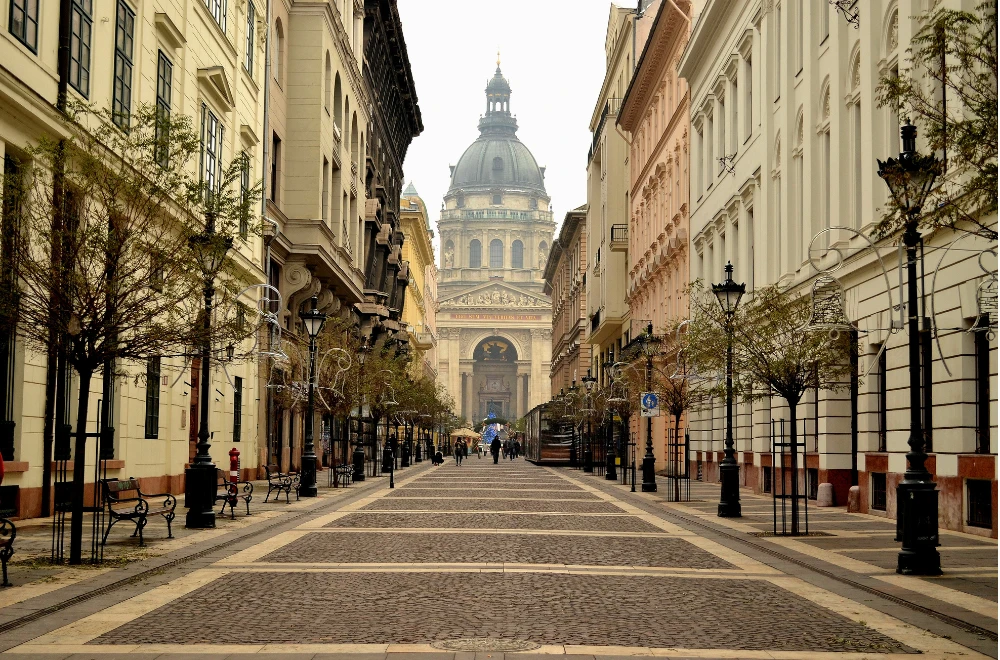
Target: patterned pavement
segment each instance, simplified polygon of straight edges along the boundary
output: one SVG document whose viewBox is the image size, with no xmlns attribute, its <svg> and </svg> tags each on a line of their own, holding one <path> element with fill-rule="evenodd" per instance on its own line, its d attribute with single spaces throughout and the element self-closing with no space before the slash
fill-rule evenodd
<svg viewBox="0 0 1000 660">
<path fill-rule="evenodd" d="M 0 657 L 110 658 L 122 655 L 165 658 L 257 657 L 459 660 L 525 660 L 536 657 L 503 652 L 503 645 L 518 642 L 535 654 L 584 656 L 647 655 L 681 658 L 834 658 L 848 660 L 877 657 L 988 658 L 943 636 L 934 635 L 871 606 L 871 600 L 820 584 L 802 573 L 776 567 L 763 556 L 715 534 L 692 528 L 661 505 L 655 495 L 631 494 L 596 477 L 519 462 L 469 461 L 462 466 L 420 466 L 401 472 L 392 491 L 384 480 L 370 480 L 345 496 L 309 504 L 307 515 L 150 579 L 123 595 L 112 593 L 95 598 L 88 611 L 69 614 L 37 635 L 25 634 Z M 448 644 L 500 649 L 490 655 L 444 651 Z M 818 526 L 836 529 L 852 523 L 831 519 Z M 831 543 L 828 537 L 808 538 L 818 550 Z M 701 505 L 689 504 L 686 513 L 697 513 Z"/>
</svg>

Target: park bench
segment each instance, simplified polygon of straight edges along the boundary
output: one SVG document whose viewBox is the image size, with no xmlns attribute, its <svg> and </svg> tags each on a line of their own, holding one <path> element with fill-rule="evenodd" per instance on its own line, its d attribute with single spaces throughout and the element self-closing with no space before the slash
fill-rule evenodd
<svg viewBox="0 0 1000 660">
<path fill-rule="evenodd" d="M 2 583 L 0 586 L 6 587 L 11 585 L 8 580 L 7 565 L 10 558 L 14 554 L 13 543 L 16 537 L 16 528 L 13 522 L 5 518 L 0 517 L 0 563 L 2 563 Z"/>
<path fill-rule="evenodd" d="M 219 514 L 223 515 L 227 504 L 230 508 L 231 514 L 231 519 L 235 519 L 235 506 L 241 498 L 245 503 L 248 517 L 250 513 L 249 505 L 252 498 L 253 484 L 248 481 L 242 481 L 232 482 L 223 470 L 217 469 L 219 482 L 215 500 L 223 503 Z"/>
<path fill-rule="evenodd" d="M 298 501 L 299 495 L 300 478 L 298 474 L 285 474 L 280 472 L 277 465 L 264 465 L 268 483 L 268 492 L 265 498 L 265 504 L 273 491 L 277 491 L 276 496 L 276 501 L 283 491 L 286 496 L 286 503 L 290 502 L 289 495 L 294 490 Z"/>
<path fill-rule="evenodd" d="M 141 491 L 138 480 L 131 477 L 125 480 L 101 479 L 104 505 L 107 509 L 108 525 L 102 540 L 102 545 L 106 544 L 108 536 L 113 526 L 119 521 L 126 520 L 136 524 L 132 537 L 139 536 L 140 547 L 144 545 L 143 530 L 150 515 L 161 515 L 166 521 L 168 529 L 168 538 L 172 538 L 171 524 L 174 517 L 174 512 L 177 502 L 176 497 L 168 493 L 148 494 Z"/>
</svg>

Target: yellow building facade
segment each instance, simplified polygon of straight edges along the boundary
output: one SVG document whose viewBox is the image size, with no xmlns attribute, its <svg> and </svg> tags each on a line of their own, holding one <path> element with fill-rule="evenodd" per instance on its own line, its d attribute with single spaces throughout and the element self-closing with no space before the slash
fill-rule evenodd
<svg viewBox="0 0 1000 660">
<path fill-rule="evenodd" d="M 222 129 L 218 155 L 225 165 L 245 149 L 250 157 L 250 181 L 260 180 L 263 170 L 258 147 L 264 112 L 265 0 L 224 3 L 114 0 L 72 3 L 70 50 L 75 54 L 61 65 L 59 55 L 60 2 L 22 3 L 24 10 L 0 11 L 0 150 L 6 174 L 32 167 L 27 149 L 41 140 L 65 138 L 60 109 L 60 91 L 66 99 L 122 111 L 142 104 L 157 105 L 174 116 L 188 115 L 197 127 L 199 118 L 210 114 Z M 198 428 L 197 363 L 163 356 L 158 378 L 149 382 L 145 364 L 119 364 L 113 392 L 113 452 L 106 453 L 102 464 L 109 478 L 138 477 L 148 492 L 182 491 L 185 466 L 193 455 Z M 6 469 L 0 500 L 0 508 L 10 516 L 31 517 L 52 511 L 52 479 L 45 453 L 52 448 L 53 423 L 46 423 L 46 356 L 27 349 L 19 337 L 5 338 L 2 438 L 0 442 Z M 244 470 L 257 468 L 258 420 L 253 402 L 259 398 L 256 360 L 250 360 L 213 370 L 211 390 L 216 393 L 210 407 L 211 453 L 217 465 L 227 466 L 229 449 L 239 447 Z M 230 254 L 249 282 L 264 282 L 262 237 L 251 232 L 237 239 Z M 96 427 L 102 383 L 98 376 L 91 387 L 90 430 Z M 96 472 L 96 439 L 87 440 L 87 481 Z M 75 402 L 74 380 L 70 372 L 66 398 Z M 55 410 L 56 424 L 67 412 Z M 253 309 L 257 302 L 248 297 L 243 301 Z"/>
<path fill-rule="evenodd" d="M 432 241 L 434 234 L 429 225 L 429 219 L 426 206 L 411 182 L 403 192 L 400 205 L 400 219 L 404 240 L 402 252 L 403 259 L 409 263 L 410 283 L 405 292 L 406 300 L 402 316 L 403 324 L 409 336 L 410 347 L 414 357 L 414 371 L 412 375 L 416 378 L 424 377 L 434 381 L 437 376 L 437 342 L 436 318 L 437 310 L 437 272 Z"/>
</svg>

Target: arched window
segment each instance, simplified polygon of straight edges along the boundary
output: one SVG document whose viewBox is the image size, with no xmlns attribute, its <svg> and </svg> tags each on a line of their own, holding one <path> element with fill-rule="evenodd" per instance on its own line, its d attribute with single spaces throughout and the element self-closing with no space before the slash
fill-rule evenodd
<svg viewBox="0 0 1000 660">
<path fill-rule="evenodd" d="M 284 34 L 282 22 L 279 17 L 275 23 L 275 50 L 273 59 L 274 61 L 274 78 L 280 85 L 283 81 L 284 49 Z"/>
<path fill-rule="evenodd" d="M 469 268 L 481 268 L 482 264 L 482 249 L 480 241 L 476 239 L 471 241 L 469 249 Z"/>
<path fill-rule="evenodd" d="M 351 123 L 351 161 L 357 165 L 359 162 L 358 158 L 359 152 L 359 141 L 357 121 L 356 113 L 352 116 Z"/>
<path fill-rule="evenodd" d="M 325 61 L 323 97 L 324 107 L 329 113 L 330 109 L 331 85 L 332 71 L 331 61 L 329 51 L 327 51 Z"/>
<path fill-rule="evenodd" d="M 503 159 L 498 156 L 493 159 L 493 171 L 503 171 Z"/>
<path fill-rule="evenodd" d="M 465 204 L 465 199 L 463 194 L 458 194 L 460 195 L 457 195 L 456 203 L 458 208 L 464 208 Z"/>
<path fill-rule="evenodd" d="M 489 267 L 491 268 L 498 269 L 503 268 L 503 253 L 504 249 L 502 240 L 495 239 L 490 242 Z"/>
<path fill-rule="evenodd" d="M 515 240 L 512 244 L 511 264 L 513 268 L 523 268 L 523 243 L 519 240 Z"/>
<path fill-rule="evenodd" d="M 333 112 L 335 125 L 343 131 L 343 118 L 342 85 L 340 76 L 338 71 L 335 77 L 333 92 L 334 97 L 333 101 L 334 105 Z"/>
</svg>

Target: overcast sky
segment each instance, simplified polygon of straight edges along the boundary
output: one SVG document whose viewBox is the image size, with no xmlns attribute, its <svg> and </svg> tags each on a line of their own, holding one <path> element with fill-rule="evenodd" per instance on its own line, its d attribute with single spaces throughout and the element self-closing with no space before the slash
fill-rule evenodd
<svg viewBox="0 0 1000 660">
<path fill-rule="evenodd" d="M 450 183 L 449 166 L 456 163 L 466 148 L 478 137 L 477 121 L 485 109 L 485 85 L 494 74 L 499 46 L 502 71 L 512 87 L 511 108 L 519 123 L 518 137 L 546 170 L 546 188 L 552 200 L 555 222 L 560 225 L 566 212 L 586 202 L 586 160 L 591 140 L 589 122 L 603 79 L 605 66 L 604 41 L 611 3 L 607 0 L 491 0 L 397 0 L 425 130 L 411 144 L 404 165 L 405 179 L 412 181 L 429 209 L 431 226 L 435 231 L 442 199 Z"/>
</svg>

